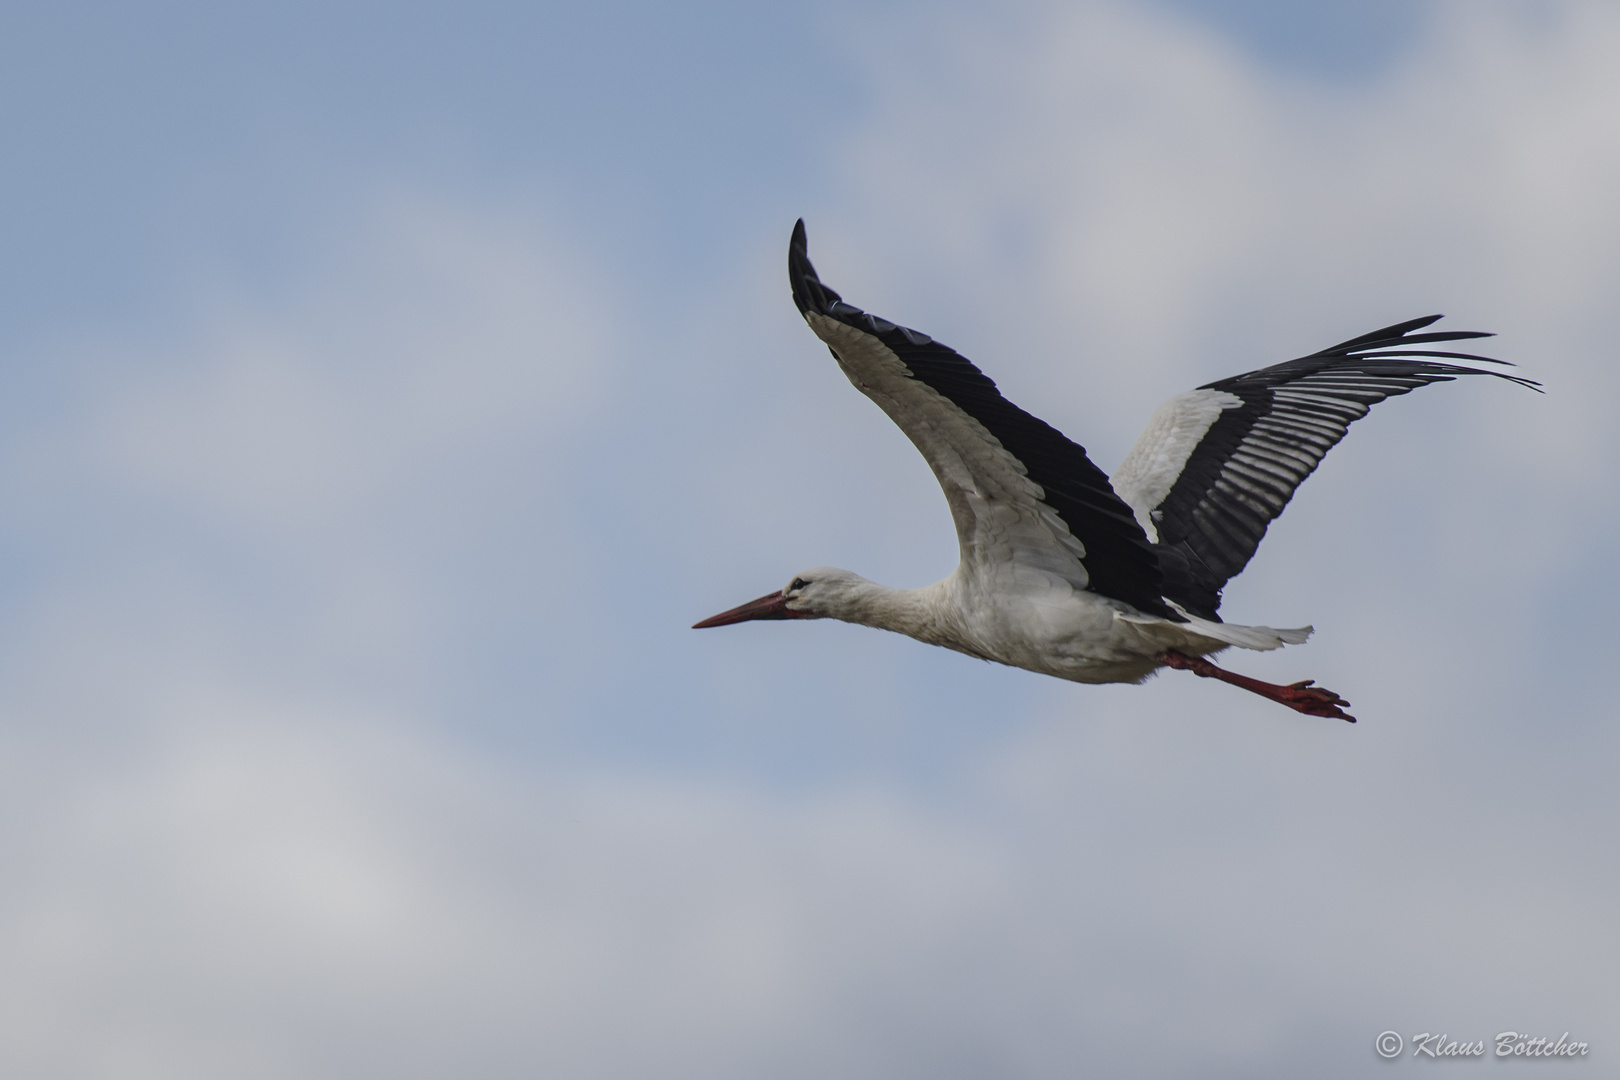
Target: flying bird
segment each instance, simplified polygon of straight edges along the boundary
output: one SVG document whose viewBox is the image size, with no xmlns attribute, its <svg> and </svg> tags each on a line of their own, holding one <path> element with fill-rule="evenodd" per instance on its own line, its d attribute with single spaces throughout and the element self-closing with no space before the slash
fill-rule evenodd
<svg viewBox="0 0 1620 1080">
<path fill-rule="evenodd" d="M 1485 373 L 1534 389 L 1538 384 L 1515 375 L 1438 361 L 1506 362 L 1482 356 L 1432 349 L 1434 344 L 1491 336 L 1475 331 L 1421 332 L 1442 316 L 1427 316 L 1383 328 L 1304 357 L 1207 384 L 1163 403 L 1111 479 L 1089 460 L 1083 447 L 1002 397 L 994 383 L 966 358 L 928 336 L 865 312 L 822 283 L 809 259 L 803 220 L 792 231 L 788 261 L 792 300 L 852 383 L 887 413 L 921 452 L 943 488 L 958 534 L 960 565 L 942 581 L 913 591 L 884 587 L 845 570 L 821 566 L 795 574 L 784 588 L 695 624 L 700 629 L 754 620 L 831 618 L 897 632 L 976 657 L 1082 683 L 1138 683 L 1165 666 L 1225 681 L 1307 714 L 1353 721 L 1344 698 L 1308 680 L 1280 686 L 1224 670 L 1205 658 L 1231 646 L 1262 651 L 1305 642 L 1313 627 L 1283 629 L 1225 623 L 1218 617 L 1222 588 L 1248 564 L 1264 534 L 1320 460 L 1374 404 L 1425 385 Z"/>
</svg>

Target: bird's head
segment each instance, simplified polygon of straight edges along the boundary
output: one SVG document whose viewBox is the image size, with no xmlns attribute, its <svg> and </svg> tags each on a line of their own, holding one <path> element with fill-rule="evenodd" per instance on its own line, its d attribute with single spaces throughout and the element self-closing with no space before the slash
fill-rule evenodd
<svg viewBox="0 0 1620 1080">
<path fill-rule="evenodd" d="M 818 567 L 795 575 L 784 588 L 694 624 L 694 628 L 709 628 L 747 621 L 833 617 L 841 619 L 845 599 L 849 591 L 864 580 L 850 572 L 828 567 Z"/>
</svg>

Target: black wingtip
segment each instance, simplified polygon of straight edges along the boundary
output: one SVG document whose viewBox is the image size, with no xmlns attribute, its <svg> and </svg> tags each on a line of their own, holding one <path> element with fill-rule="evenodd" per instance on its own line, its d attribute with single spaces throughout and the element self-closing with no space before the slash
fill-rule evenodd
<svg viewBox="0 0 1620 1080">
<path fill-rule="evenodd" d="M 1412 331 L 1426 327 L 1444 318 L 1444 314 L 1435 314 L 1410 320 L 1387 329 L 1395 336 L 1404 336 Z"/>
<path fill-rule="evenodd" d="M 791 295 L 797 309 L 803 317 L 813 308 L 817 306 L 811 293 L 810 282 L 816 280 L 816 274 L 807 254 L 807 236 L 803 218 L 798 218 L 790 238 L 788 257 L 788 267 Z"/>
<path fill-rule="evenodd" d="M 1382 361 L 1399 361 L 1409 358 L 1423 357 L 1444 360 L 1459 360 L 1512 367 L 1511 362 L 1478 354 L 1410 347 L 1412 346 L 1493 337 L 1494 333 L 1478 331 L 1439 331 L 1424 333 L 1412 333 L 1438 321 L 1442 316 L 1432 315 L 1389 326 L 1315 354 L 1316 357 L 1341 356 L 1351 360 Z M 1432 369 L 1450 376 L 1469 374 L 1487 374 L 1513 382 L 1539 392 L 1544 392 L 1536 381 L 1502 372 L 1439 365 Z"/>
<path fill-rule="evenodd" d="M 804 222 L 801 217 L 796 223 L 791 236 L 788 257 L 790 287 L 795 305 L 802 315 L 806 315 L 811 311 L 825 313 L 831 304 L 840 300 L 839 294 L 822 284 L 807 254 L 807 237 Z"/>
<path fill-rule="evenodd" d="M 1381 328 L 1337 344 L 1321 351 L 1318 355 L 1342 352 L 1354 351 L 1359 347 L 1369 345 L 1370 343 L 1398 339 L 1413 331 L 1429 326 L 1443 318 L 1442 313 L 1409 320 Z"/>
<path fill-rule="evenodd" d="M 1477 331 L 1436 331 L 1425 333 L 1413 333 L 1431 325 L 1444 316 L 1431 315 L 1387 326 L 1322 350 L 1304 359 L 1357 356 L 1362 357 L 1384 355 L 1377 350 L 1394 349 L 1406 349 L 1405 355 L 1447 357 L 1499 364 L 1506 362 L 1470 354 L 1435 352 L 1410 348 L 1411 346 L 1492 337 L 1493 333 Z"/>
</svg>

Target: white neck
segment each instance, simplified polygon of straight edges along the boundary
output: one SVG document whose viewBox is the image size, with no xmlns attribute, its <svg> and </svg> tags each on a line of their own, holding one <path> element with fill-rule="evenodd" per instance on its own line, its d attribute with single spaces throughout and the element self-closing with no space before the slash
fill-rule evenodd
<svg viewBox="0 0 1620 1080">
<path fill-rule="evenodd" d="M 837 582 L 827 582 L 824 594 L 816 597 L 815 610 L 817 615 L 899 633 L 930 644 L 939 645 L 978 656 L 983 655 L 972 646 L 965 632 L 959 609 L 951 590 L 949 578 L 920 589 L 904 590 L 888 587 L 840 570 Z"/>
</svg>

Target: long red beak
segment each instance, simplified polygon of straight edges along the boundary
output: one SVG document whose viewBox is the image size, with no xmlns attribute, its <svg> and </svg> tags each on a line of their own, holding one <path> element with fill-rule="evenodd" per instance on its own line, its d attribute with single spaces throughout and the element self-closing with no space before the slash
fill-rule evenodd
<svg viewBox="0 0 1620 1080">
<path fill-rule="evenodd" d="M 694 624 L 693 628 L 708 628 L 755 620 L 773 620 L 814 617 L 807 613 L 790 610 L 786 607 L 786 597 L 779 590 Z"/>
</svg>

